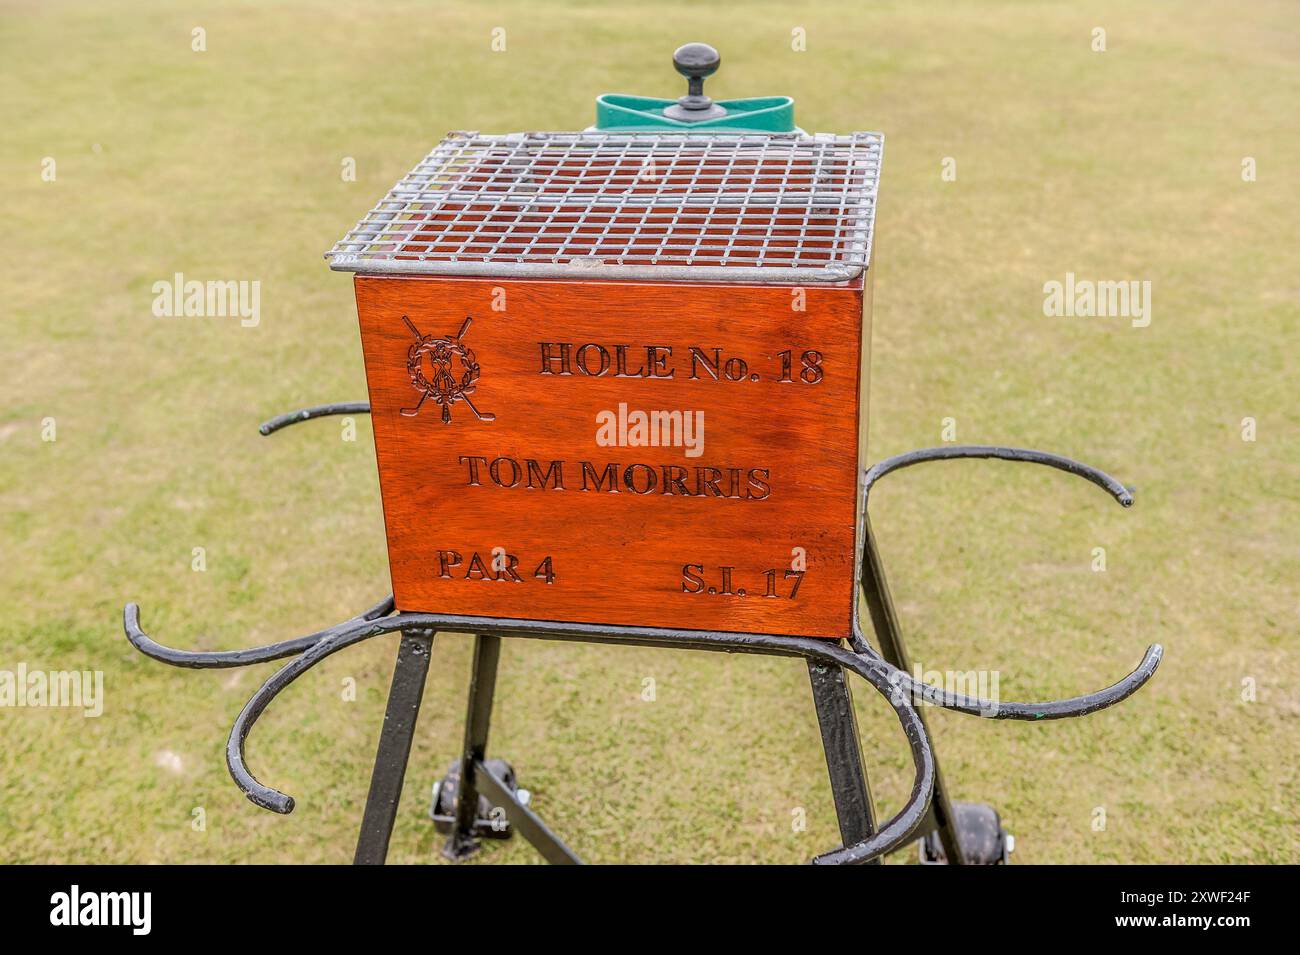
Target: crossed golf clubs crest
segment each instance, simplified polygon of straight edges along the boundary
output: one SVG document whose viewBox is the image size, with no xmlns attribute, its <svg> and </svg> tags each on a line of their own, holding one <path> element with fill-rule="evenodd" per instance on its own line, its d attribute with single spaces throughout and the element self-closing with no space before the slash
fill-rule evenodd
<svg viewBox="0 0 1300 955">
<path fill-rule="evenodd" d="M 473 351 L 463 340 L 473 320 L 467 316 L 456 335 L 446 338 L 422 335 L 407 315 L 403 315 L 402 320 L 417 340 L 408 348 L 407 368 L 412 384 L 422 395 L 415 408 L 400 409 L 401 416 L 415 417 L 425 402 L 431 398 L 441 407 L 441 417 L 444 424 L 451 422 L 451 406 L 457 401 L 463 401 L 480 420 L 489 422 L 495 420 L 495 414 L 480 412 L 470 398 L 482 371 Z"/>
</svg>

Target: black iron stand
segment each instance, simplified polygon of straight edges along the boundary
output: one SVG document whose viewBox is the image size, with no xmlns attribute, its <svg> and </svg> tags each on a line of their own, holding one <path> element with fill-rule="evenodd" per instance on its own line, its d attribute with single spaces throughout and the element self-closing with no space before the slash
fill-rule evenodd
<svg viewBox="0 0 1300 955">
<path fill-rule="evenodd" d="M 479 850 L 481 838 L 497 838 L 516 830 L 550 862 L 569 864 L 581 861 L 522 801 L 509 764 L 487 760 L 486 751 L 501 642 L 498 636 L 478 634 L 475 638 L 473 669 L 469 688 L 463 754 L 450 772 L 437 784 L 433 817 L 448 837 L 442 854 L 453 861 L 464 860 Z M 876 833 L 874 808 L 863 759 L 851 689 L 843 667 L 809 660 L 807 664 L 842 842 L 846 847 L 864 841 Z M 403 679 L 395 672 L 389 710 L 383 729 L 356 856 L 357 863 L 382 863 L 387 848 L 395 811 L 394 793 L 399 789 L 407 766 L 393 755 L 409 753 L 413 722 L 392 718 L 395 707 L 403 713 L 413 710 L 408 699 L 396 700 L 410 689 L 422 685 L 427 662 L 399 653 L 397 667 L 419 668 L 419 674 Z M 944 837 L 960 845 L 960 834 L 953 830 Z"/>
<path fill-rule="evenodd" d="M 864 552 L 861 568 L 861 586 L 881 655 L 893 666 L 905 672 L 911 672 L 912 664 L 904 643 L 884 572 L 883 564 L 868 517 L 864 518 L 866 525 Z M 937 832 L 942 845 L 944 858 L 951 864 L 966 864 L 968 860 L 954 818 L 953 806 L 936 757 L 934 792 L 926 822 L 921 826 L 926 833 Z M 919 719 L 925 724 L 924 712 L 918 712 Z M 1006 834 L 1002 833 L 1001 841 L 1005 847 Z"/>
<path fill-rule="evenodd" d="M 454 774 L 449 773 L 439 785 L 439 792 L 446 791 L 450 797 L 451 819 L 443 855 L 454 861 L 463 860 L 479 850 L 479 837 L 501 837 L 517 830 L 551 863 L 576 864 L 581 861 L 528 807 L 520 797 L 512 769 L 500 760 L 487 761 L 486 751 L 501 644 L 500 636 L 475 635 L 474 657 L 469 690 L 463 752 Z"/>
<path fill-rule="evenodd" d="M 385 861 L 406 771 L 431 657 L 434 634 L 429 631 L 408 631 L 401 636 L 391 687 L 354 860 L 355 864 L 381 864 Z"/>
<path fill-rule="evenodd" d="M 486 761 L 486 750 L 495 695 L 496 676 L 500 654 L 501 637 L 478 634 L 475 638 L 474 655 L 469 688 L 463 747 L 454 799 L 454 823 L 443 852 L 447 857 L 456 860 L 464 859 L 478 850 L 479 845 L 474 827 L 478 821 L 479 792 L 476 779 L 476 766 Z"/>
<path fill-rule="evenodd" d="M 259 782 L 247 768 L 243 747 L 253 724 L 280 691 L 325 657 L 361 641 L 396 632 L 400 642 L 355 855 L 358 865 L 385 862 L 407 767 L 436 631 L 476 634 L 462 754 L 435 788 L 431 814 L 439 831 L 447 834 L 444 855 L 458 861 L 477 852 L 482 838 L 505 838 L 517 831 L 550 862 L 572 864 L 581 860 L 534 812 L 509 763 L 486 756 L 502 637 L 511 637 L 801 657 L 807 665 L 843 845 L 811 860 L 822 864 L 869 863 L 919 838 L 923 863 L 994 864 L 1006 861 L 1011 842 L 991 806 L 952 801 L 937 764 L 919 702 L 989 718 L 1039 721 L 1081 716 L 1121 702 L 1151 679 L 1164 653 L 1159 645 L 1150 646 L 1137 668 L 1104 690 L 1062 700 L 1028 703 L 981 699 L 929 688 L 913 678 L 870 520 L 864 519 L 860 584 L 876 641 L 873 648 L 854 618 L 851 641 L 647 627 L 623 627 L 421 613 L 395 613 L 392 596 L 345 622 L 306 636 L 246 650 L 223 652 L 177 650 L 157 643 L 141 629 L 137 604 L 126 605 L 123 626 L 132 645 L 148 656 L 176 666 L 196 668 L 234 667 L 293 657 L 257 691 L 234 721 L 227 745 L 227 765 L 237 785 L 258 806 L 284 814 L 293 810 L 294 799 Z M 880 824 L 875 816 L 848 674 L 860 676 L 887 700 L 904 732 L 915 766 L 914 787 L 902 811 Z M 928 461 L 962 458 L 995 458 L 1046 465 L 1090 480 L 1126 507 L 1133 502 L 1128 489 L 1099 470 L 1047 452 L 984 446 L 945 446 L 896 456 L 872 466 L 863 478 L 864 505 L 873 483 L 890 472 Z M 368 406 L 360 402 L 309 408 L 273 419 L 261 427 L 263 435 L 321 415 L 366 413 Z"/>
<path fill-rule="evenodd" d="M 843 845 L 852 845 L 864 841 L 876 833 L 875 810 L 864 764 L 852 694 L 847 675 L 842 667 L 808 661 L 808 668 L 814 704 L 817 714 L 839 828 Z M 878 864 L 879 858 L 870 861 Z"/>
<path fill-rule="evenodd" d="M 477 634 L 469 689 L 463 756 L 436 788 L 448 813 L 433 812 L 449 835 L 442 854 L 455 862 L 469 857 L 480 849 L 480 837 L 499 837 L 505 829 L 491 813 L 498 812 L 550 862 L 575 863 L 580 859 L 518 799 L 512 770 L 508 779 L 487 764 L 486 749 L 502 638 Z M 807 665 L 839 829 L 844 847 L 858 844 L 876 834 L 876 819 L 848 676 L 843 667 L 809 660 Z M 912 667 L 904 648 L 877 551 L 868 526 L 867 559 L 863 564 L 862 583 L 883 656 L 904 672 Z M 926 818 L 914 834 L 915 839 L 937 834 L 942 848 L 942 860 L 950 864 L 1005 861 L 1005 832 L 1001 832 L 994 859 L 984 859 L 976 852 L 964 852 L 960 817 L 956 817 L 936 765 L 934 794 Z M 388 844 L 388 832 L 372 832 L 364 826 L 356 859 L 363 861 L 362 845 L 370 846 L 365 861 L 382 856 Z M 409 728 L 386 719 L 383 737 L 409 733 Z M 376 774 L 405 772 L 380 757 L 376 762 Z M 402 744 L 388 745 L 381 736 L 380 753 Z M 387 792 L 389 788 L 372 785 L 372 802 L 377 791 Z M 376 815 L 367 804 L 366 818 Z"/>
</svg>

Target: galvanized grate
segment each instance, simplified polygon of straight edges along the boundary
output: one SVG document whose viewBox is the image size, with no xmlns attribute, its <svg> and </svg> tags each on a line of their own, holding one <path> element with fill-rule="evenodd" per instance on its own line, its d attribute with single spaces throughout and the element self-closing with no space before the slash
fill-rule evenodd
<svg viewBox="0 0 1300 955">
<path fill-rule="evenodd" d="M 333 269 L 356 272 L 565 277 L 590 276 L 674 280 L 838 282 L 855 278 L 869 263 L 883 136 L 867 132 L 836 136 L 821 134 L 709 134 L 522 133 L 494 136 L 458 131 L 449 135 L 326 255 Z"/>
</svg>

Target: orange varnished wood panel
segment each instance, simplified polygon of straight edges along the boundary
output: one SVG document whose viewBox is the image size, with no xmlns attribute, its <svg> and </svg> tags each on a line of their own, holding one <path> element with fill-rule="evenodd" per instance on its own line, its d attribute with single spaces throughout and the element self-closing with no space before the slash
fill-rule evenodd
<svg viewBox="0 0 1300 955">
<path fill-rule="evenodd" d="M 529 619 L 838 637 L 847 636 L 854 606 L 863 318 L 863 286 L 809 287 L 357 276 L 355 284 L 371 404 L 394 591 L 399 609 Z M 636 412 L 645 412 L 653 426 L 643 430 Z"/>
</svg>

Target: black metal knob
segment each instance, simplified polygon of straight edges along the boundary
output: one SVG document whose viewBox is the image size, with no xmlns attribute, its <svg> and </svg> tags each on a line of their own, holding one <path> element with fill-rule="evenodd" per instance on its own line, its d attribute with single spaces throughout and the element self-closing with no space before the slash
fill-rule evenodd
<svg viewBox="0 0 1300 955">
<path fill-rule="evenodd" d="M 717 118 L 726 115 L 726 110 L 715 105 L 703 92 L 704 79 L 716 72 L 720 65 L 720 56 L 716 49 L 704 43 L 688 43 L 678 48 L 673 55 L 673 64 L 678 73 L 686 77 L 688 81 L 688 93 L 679 98 L 676 105 L 665 109 L 665 115 L 675 119 L 691 122 Z"/>
<path fill-rule="evenodd" d="M 702 43 L 690 43 L 680 47 L 673 53 L 673 64 L 678 73 L 688 78 L 688 99 L 702 99 L 707 103 L 711 101 L 703 95 L 703 80 L 717 71 L 720 64 L 720 56 L 714 48 Z"/>
</svg>

